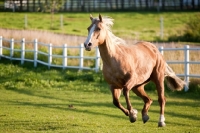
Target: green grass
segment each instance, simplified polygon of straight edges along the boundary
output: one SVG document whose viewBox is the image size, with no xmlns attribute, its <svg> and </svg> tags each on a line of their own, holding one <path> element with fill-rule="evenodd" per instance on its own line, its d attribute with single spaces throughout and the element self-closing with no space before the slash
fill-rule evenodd
<svg viewBox="0 0 200 133">
<path fill-rule="evenodd" d="M 22 66 L 17 62 L 13 62 L 1 60 L 0 67 L 0 132 L 12 133 L 33 132 L 64 132 L 89 132 L 94 133 L 110 132 L 114 133 L 135 132 L 140 133 L 159 132 L 166 133 L 170 132 L 177 133 L 189 133 L 187 132 L 198 133 L 200 129 L 199 121 L 200 117 L 199 113 L 200 111 L 199 100 L 200 94 L 198 93 L 186 92 L 171 92 L 166 90 L 167 101 L 165 114 L 167 127 L 162 128 L 158 128 L 157 125 L 159 114 L 159 107 L 158 105 L 156 91 L 149 86 L 150 89 L 147 92 L 154 101 L 149 112 L 150 120 L 145 124 L 142 123 L 141 114 L 138 114 L 138 120 L 134 123 L 130 123 L 128 118 L 118 109 L 112 104 L 112 97 L 107 84 L 103 81 L 101 73 L 97 73 L 90 71 L 62 70 L 58 69 L 53 69 L 49 70 L 45 67 L 40 66 L 37 68 L 31 68 L 29 62 Z M 131 100 L 133 107 L 137 109 L 140 112 L 143 106 L 143 101 L 132 93 L 131 94 Z M 121 101 L 124 106 L 125 104 L 124 96 L 121 96 Z"/>
<path fill-rule="evenodd" d="M 179 35 L 184 31 L 185 25 L 191 18 L 195 18 L 198 12 L 162 12 L 158 13 L 154 12 L 150 13 L 146 12 L 137 13 L 139 12 L 103 12 L 102 15 L 105 16 L 109 16 L 116 20 L 113 29 L 114 34 L 120 37 L 125 38 L 152 41 L 156 41 L 160 40 L 160 17 L 162 16 L 164 20 L 164 36 L 163 40 L 167 40 L 169 36 L 174 35 Z M 67 34 L 86 36 L 88 31 L 86 30 L 90 23 L 89 15 L 90 13 L 66 13 L 62 13 L 64 22 L 63 23 L 63 28 L 60 27 L 60 14 L 55 14 L 53 22 L 53 26 L 51 26 L 52 22 L 51 21 L 51 15 L 46 13 L 0 13 L 0 22 L 1 20 L 0 26 L 1 28 L 16 29 L 24 29 L 24 16 L 27 15 L 28 21 L 28 25 L 26 29 L 43 30 L 47 30 L 53 32 Z M 91 13 L 96 17 L 99 15 L 96 13 Z"/>
</svg>

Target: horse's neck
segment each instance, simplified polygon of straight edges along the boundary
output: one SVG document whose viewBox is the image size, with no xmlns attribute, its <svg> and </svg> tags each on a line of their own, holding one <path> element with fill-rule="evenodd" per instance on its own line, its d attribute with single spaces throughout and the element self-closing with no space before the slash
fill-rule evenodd
<svg viewBox="0 0 200 133">
<path fill-rule="evenodd" d="M 116 56 L 117 52 L 116 46 L 113 45 L 113 46 L 110 45 L 105 42 L 105 43 L 99 46 L 99 49 L 101 57 L 104 63 L 108 64 L 106 65 L 111 65 L 112 61 L 115 60 L 116 60 Z"/>
<path fill-rule="evenodd" d="M 107 31 L 107 37 L 104 42 L 103 44 L 99 45 L 99 49 L 103 62 L 110 66 L 115 64 L 117 60 L 118 63 L 119 56 L 122 56 L 123 54 L 122 50 L 121 49 L 123 46 L 119 44 L 121 41 L 122 45 L 124 43 L 121 39 L 117 37 L 109 31 Z"/>
</svg>

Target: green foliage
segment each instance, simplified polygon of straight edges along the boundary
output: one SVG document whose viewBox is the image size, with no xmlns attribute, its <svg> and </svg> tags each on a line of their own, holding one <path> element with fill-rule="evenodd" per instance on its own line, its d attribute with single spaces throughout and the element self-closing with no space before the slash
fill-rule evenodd
<svg viewBox="0 0 200 133">
<path fill-rule="evenodd" d="M 191 18 L 191 19 L 187 24 L 185 31 L 185 35 L 184 33 L 183 37 L 186 41 L 199 42 L 200 42 L 200 13 L 198 14 L 197 14 L 195 18 Z"/>
<path fill-rule="evenodd" d="M 182 35 L 173 35 L 169 37 L 169 41 L 178 41 L 193 42 L 200 42 L 200 22 L 199 24 L 200 20 L 200 13 L 197 13 L 195 17 L 191 17 L 189 21 L 189 23 L 188 21 L 185 27 L 185 30 L 184 30 Z"/>
<path fill-rule="evenodd" d="M 62 5 L 62 0 L 50 0 L 46 3 L 45 7 L 46 11 L 48 11 L 52 13 L 54 13 L 54 12 L 59 10 Z"/>
<path fill-rule="evenodd" d="M 145 87 L 145 90 L 148 91 L 155 91 L 156 89 L 156 87 L 154 83 L 153 82 L 149 82 Z"/>
<path fill-rule="evenodd" d="M 192 79 L 189 85 L 189 91 L 187 92 L 190 92 L 197 96 L 200 96 L 200 80 L 198 79 Z"/>
</svg>

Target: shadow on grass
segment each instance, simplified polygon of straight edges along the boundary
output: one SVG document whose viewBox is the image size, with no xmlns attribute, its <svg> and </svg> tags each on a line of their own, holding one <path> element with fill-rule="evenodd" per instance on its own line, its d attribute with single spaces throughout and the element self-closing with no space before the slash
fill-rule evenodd
<svg viewBox="0 0 200 133">
<path fill-rule="evenodd" d="M 97 102 L 90 102 L 82 100 L 77 98 L 78 99 L 72 99 L 68 98 L 64 99 L 56 97 L 44 95 L 34 95 L 33 93 L 26 90 L 20 90 L 12 88 L 13 89 L 8 89 L 6 90 L 17 92 L 15 93 L 24 94 L 30 96 L 38 97 L 40 98 L 44 98 L 48 100 L 58 100 L 64 102 L 61 104 L 60 102 L 56 103 L 39 103 L 31 101 L 19 101 L 7 100 L 6 102 L 10 103 L 11 104 L 19 105 L 24 106 L 30 106 L 47 108 L 59 110 L 69 111 L 74 112 L 81 113 L 85 113 L 94 115 L 105 116 L 116 118 L 118 118 L 120 117 L 110 113 L 107 113 L 103 111 L 100 113 L 94 110 L 94 112 L 92 108 L 96 106 L 96 107 L 103 108 L 105 108 L 103 107 L 115 109 L 117 110 L 112 104 L 112 103 L 101 102 L 95 103 Z M 127 117 L 124 117 L 123 113 L 121 117 L 122 118 L 127 119 Z M 85 107 L 88 107 L 85 109 L 81 109 Z M 72 105 L 73 105 L 73 107 L 69 107 Z M 66 101 L 66 104 L 65 102 Z"/>
<path fill-rule="evenodd" d="M 103 115 L 111 117 L 118 117 L 116 116 L 111 114 L 107 114 L 106 112 L 99 113 L 94 111 L 92 111 L 92 107 L 94 107 L 103 108 L 103 107 L 115 109 L 117 110 L 112 103 L 112 101 L 109 102 L 111 103 L 103 102 L 89 102 L 88 99 L 82 98 L 81 99 L 79 95 L 76 96 L 76 98 L 72 98 L 71 96 L 67 96 L 67 94 L 66 93 L 66 97 L 62 98 L 61 97 L 48 95 L 48 90 L 44 90 L 46 91 L 42 93 L 37 93 L 33 92 L 34 90 L 25 89 L 20 89 L 13 87 L 9 87 L 11 88 L 6 88 L 6 90 L 14 92 L 18 94 L 23 94 L 32 97 L 36 97 L 48 100 L 53 100 L 60 101 L 60 102 L 56 103 L 44 103 L 45 101 L 41 103 L 34 102 L 29 100 L 22 102 L 24 101 L 16 101 L 14 100 L 6 101 L 12 104 L 15 104 L 25 106 L 23 105 L 30 106 L 41 107 L 54 109 L 71 111 L 74 112 L 82 113 L 86 113 L 96 115 Z M 90 108 L 91 106 L 91 109 L 83 110 L 80 108 L 85 107 Z M 84 94 L 80 92 L 76 92 L 77 94 L 81 93 L 83 96 Z M 122 116 L 124 116 L 124 114 L 123 113 L 121 118 L 127 118 Z M 70 107 L 70 105 L 73 105 L 73 108 Z M 63 94 L 65 91 L 66 90 L 63 90 Z M 59 103 L 61 102 L 64 104 L 61 104 Z M 35 90 L 35 91 L 39 91 L 37 90 Z M 44 93 L 46 94 L 43 94 Z"/>
<path fill-rule="evenodd" d="M 97 73 L 93 71 L 81 70 L 83 71 L 81 71 L 77 69 L 67 69 L 63 70 L 60 68 L 53 68 L 49 69 L 45 66 L 38 64 L 37 68 L 32 67 L 33 63 L 27 62 L 23 65 L 21 65 L 19 61 L 10 61 L 5 59 L 1 59 L 0 61 L 3 61 L 0 63 L 4 65 L 2 67 L 12 66 L 13 67 L 9 69 L 15 69 L 17 70 L 7 70 L 7 73 L 3 75 L 0 75 L 1 79 L 0 78 L 0 83 L 3 83 L 11 81 L 16 82 L 25 82 L 29 85 L 30 84 L 32 85 L 31 81 L 32 82 L 36 81 L 37 82 L 41 82 L 39 81 L 44 80 L 50 87 L 55 87 L 51 84 L 51 83 L 55 81 L 56 82 L 64 82 L 66 86 L 62 85 L 58 86 L 54 86 L 57 87 L 65 87 L 67 86 L 69 82 L 73 82 L 79 81 L 79 83 L 77 82 L 77 86 L 81 85 L 85 85 L 86 86 L 91 83 L 96 84 L 95 87 L 106 88 L 104 89 L 100 89 L 98 90 L 105 93 L 109 92 L 108 86 L 103 79 L 103 76 L 101 72 Z M 84 91 L 86 90 L 80 89 L 80 91 Z M 24 70 L 19 70 L 17 69 L 23 69 Z"/>
<path fill-rule="evenodd" d="M 105 116 L 109 117 L 125 119 L 128 120 L 128 117 L 127 117 L 117 108 L 113 105 L 111 100 L 109 103 L 100 101 L 99 103 L 98 101 L 98 97 L 96 102 L 85 100 L 84 98 L 82 99 L 78 96 L 75 98 L 71 99 L 71 97 L 61 98 L 62 97 L 51 96 L 47 94 L 49 93 L 44 94 L 34 93 L 30 90 L 21 89 L 13 88 L 7 88 L 7 90 L 12 91 L 19 94 L 22 94 L 35 97 L 42 98 L 49 100 L 57 100 L 62 102 L 63 103 L 57 102 L 59 103 L 48 103 L 42 102 L 44 103 L 39 103 L 31 101 L 11 101 L 13 100 L 7 101 L 7 102 L 12 104 L 26 106 L 30 106 L 48 108 L 52 109 L 68 111 L 73 112 L 90 114 L 100 116 Z M 176 97 L 173 101 L 168 101 L 166 105 L 166 109 L 169 105 L 171 109 L 172 108 L 175 107 L 177 108 L 181 106 L 186 107 L 188 106 L 194 109 L 198 106 L 198 102 L 186 101 L 176 101 Z M 198 122 L 200 118 L 193 114 L 180 114 L 177 110 L 175 111 L 165 111 L 165 114 L 176 117 L 189 119 Z M 117 116 L 108 112 L 103 111 L 97 112 L 92 108 L 97 106 L 100 110 L 106 107 L 106 108 L 110 108 L 117 111 L 122 114 L 119 116 L 120 115 Z M 149 112 L 156 114 L 159 118 L 159 105 L 156 101 L 155 103 L 151 105 L 154 106 L 154 109 L 150 109 Z M 141 110 L 143 106 L 139 100 L 141 99 L 137 98 L 135 99 L 137 100 L 133 100 L 132 105 L 133 105 L 137 107 L 142 107 L 138 110 Z M 172 124 L 177 123 L 175 122 L 171 122 Z M 48 90 L 44 91 L 48 93 Z M 181 125 L 185 125 L 180 123 L 179 123 Z M 72 106 L 72 107 L 69 106 L 73 105 Z M 75 92 L 78 93 L 80 92 Z"/>
</svg>

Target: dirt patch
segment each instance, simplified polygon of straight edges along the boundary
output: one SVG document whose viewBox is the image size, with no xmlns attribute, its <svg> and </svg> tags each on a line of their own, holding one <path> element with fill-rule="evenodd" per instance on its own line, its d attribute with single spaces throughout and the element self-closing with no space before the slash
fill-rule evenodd
<svg viewBox="0 0 200 133">
<path fill-rule="evenodd" d="M 22 40 L 20 39 L 25 38 L 26 41 L 34 41 L 32 40 L 37 39 L 39 43 L 40 42 L 47 44 L 52 43 L 52 45 L 61 45 L 66 44 L 70 46 L 74 46 L 79 45 L 85 41 L 86 37 L 80 36 L 69 35 L 63 34 L 59 34 L 46 31 L 30 30 L 16 30 L 4 29 L 0 29 L 0 36 L 4 37 L 2 38 L 10 39 L 12 38 L 16 40 Z"/>
</svg>

